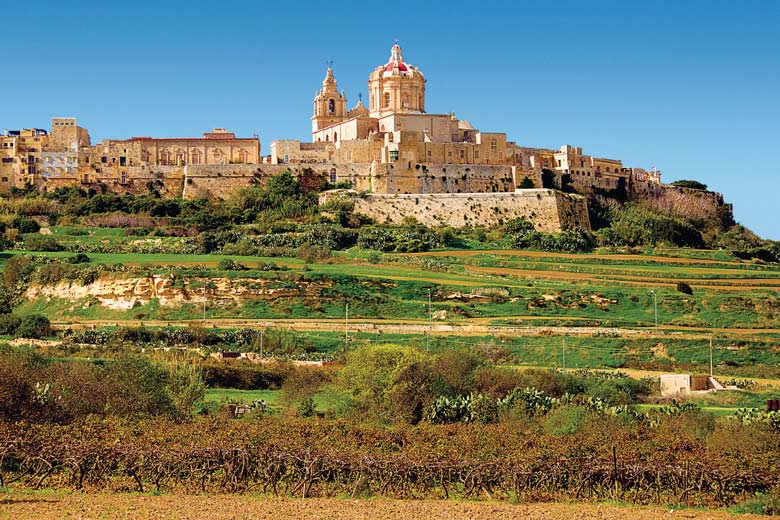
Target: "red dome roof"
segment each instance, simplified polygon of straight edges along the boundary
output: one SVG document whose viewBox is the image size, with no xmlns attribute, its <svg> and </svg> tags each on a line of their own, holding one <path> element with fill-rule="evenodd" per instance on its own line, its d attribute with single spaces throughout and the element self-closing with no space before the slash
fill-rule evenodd
<svg viewBox="0 0 780 520">
<path fill-rule="evenodd" d="M 385 76 L 390 75 L 397 69 L 400 73 L 412 74 L 410 69 L 404 62 L 401 47 L 396 43 L 392 48 L 390 57 L 388 63 L 385 65 L 384 70 Z"/>
<path fill-rule="evenodd" d="M 401 61 L 397 63 L 398 67 L 398 70 L 404 72 L 408 71 L 408 69 L 406 65 Z M 391 71 L 394 69 L 395 63 L 394 61 L 389 61 L 385 67 L 385 71 Z"/>
</svg>

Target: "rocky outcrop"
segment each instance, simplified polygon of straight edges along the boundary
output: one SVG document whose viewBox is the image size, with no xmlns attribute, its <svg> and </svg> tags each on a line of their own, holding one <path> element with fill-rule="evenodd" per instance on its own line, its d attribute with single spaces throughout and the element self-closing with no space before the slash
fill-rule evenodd
<svg viewBox="0 0 780 520">
<path fill-rule="evenodd" d="M 292 280 L 284 281 L 247 278 L 180 278 L 174 275 L 153 275 L 146 277 L 114 278 L 101 278 L 88 285 L 82 285 L 76 281 L 62 281 L 54 285 L 34 285 L 28 288 L 26 296 L 29 300 L 59 298 L 74 302 L 85 299 L 93 299 L 106 308 L 117 310 L 128 310 L 156 299 L 161 306 L 168 307 L 219 301 L 241 304 L 247 300 L 269 300 L 288 297 L 319 298 L 323 290 L 331 286 L 329 281 Z"/>
</svg>

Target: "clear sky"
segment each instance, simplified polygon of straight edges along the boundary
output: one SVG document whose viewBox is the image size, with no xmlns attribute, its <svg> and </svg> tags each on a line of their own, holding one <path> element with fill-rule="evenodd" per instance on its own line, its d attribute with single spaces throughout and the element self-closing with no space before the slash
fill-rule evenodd
<svg viewBox="0 0 780 520">
<path fill-rule="evenodd" d="M 683 178 L 703 181 L 734 204 L 736 219 L 766 238 L 780 239 L 780 161 L 780 0 L 707 0 L 450 2 L 388 2 L 148 1 L 118 2 L 85 0 L 24 2 L 3 0 L 0 4 L 1 66 L 0 128 L 49 127 L 51 116 L 75 116 L 96 140 L 137 136 L 197 136 L 214 127 L 225 127 L 244 137 L 259 134 L 265 155 L 273 138 L 309 139 L 313 95 L 323 79 L 328 59 L 335 60 L 334 72 L 351 108 L 366 88 L 369 71 L 387 60 L 393 40 L 400 40 L 406 61 L 419 67 L 427 77 L 426 109 L 433 113 L 453 112 L 484 131 L 502 131 L 521 145 L 556 148 L 566 143 L 582 147 L 585 154 L 622 159 L 625 165 L 662 169 L 664 182 Z"/>
</svg>

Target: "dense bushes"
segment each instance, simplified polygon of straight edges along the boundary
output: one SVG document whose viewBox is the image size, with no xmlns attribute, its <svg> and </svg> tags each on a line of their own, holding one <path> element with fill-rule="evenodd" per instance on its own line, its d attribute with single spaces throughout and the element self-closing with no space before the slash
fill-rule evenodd
<svg viewBox="0 0 780 520">
<path fill-rule="evenodd" d="M 604 245 L 625 245 L 629 246 L 667 244 L 685 247 L 704 247 L 705 245 L 701 232 L 688 222 L 684 220 L 655 212 L 645 207 L 637 205 L 627 205 L 620 212 L 609 228 L 602 229 L 599 234 L 599 240 Z"/>
<path fill-rule="evenodd" d="M 45 316 L 39 315 L 29 315 L 21 317 L 11 314 L 0 314 L 0 335 L 4 335 L 32 339 L 39 339 L 49 335 L 51 331 L 50 322 Z"/>
<path fill-rule="evenodd" d="M 230 388 L 244 390 L 279 389 L 293 370 L 291 365 L 284 363 L 275 363 L 267 365 L 255 365 L 250 363 L 232 362 L 208 363 L 203 366 L 204 378 L 205 382 L 209 387 Z"/>
<path fill-rule="evenodd" d="M 362 415 L 385 421 L 403 421 L 416 423 L 425 418 L 433 422 L 494 422 L 502 415 L 512 415 L 518 406 L 524 414 L 546 413 L 555 406 L 575 400 L 589 405 L 610 407 L 635 403 L 637 399 L 650 393 L 651 387 L 647 381 L 629 378 L 622 374 L 581 371 L 575 375 L 547 370 L 519 370 L 491 367 L 486 360 L 470 350 L 451 350 L 435 355 L 424 353 L 410 347 L 391 345 L 378 345 L 360 348 L 349 355 L 347 365 L 339 374 L 340 385 L 351 395 L 355 411 Z"/>
<path fill-rule="evenodd" d="M 579 229 L 569 229 L 556 233 L 545 233 L 536 231 L 524 232 L 511 235 L 511 239 L 513 247 L 521 249 L 534 249 L 553 252 L 583 252 L 590 251 L 595 245 L 592 235 Z"/>
<path fill-rule="evenodd" d="M 67 362 L 52 362 L 24 352 L 0 351 L 0 418 L 7 420 L 66 422 L 90 415 L 107 415 L 129 416 L 134 415 L 163 416 L 172 418 L 189 417 L 193 403 L 203 396 L 203 385 L 199 370 L 194 368 L 167 367 L 153 363 L 141 357 L 124 357 L 97 365 L 79 361 Z"/>
<path fill-rule="evenodd" d="M 698 181 L 692 180 L 686 180 L 682 179 L 684 180 L 680 180 L 672 182 L 671 185 L 674 186 L 687 188 L 701 190 L 708 190 L 708 186 Z"/>
<path fill-rule="evenodd" d="M 402 226 L 371 226 L 360 229 L 357 240 L 357 245 L 366 249 L 372 249 L 385 252 L 414 252 L 427 251 L 434 248 L 451 245 L 454 238 L 444 230 L 438 232 L 420 224 L 411 224 Z"/>
<path fill-rule="evenodd" d="M 296 218 L 314 214 L 317 206 L 316 194 L 304 192 L 300 184 L 288 171 L 270 178 L 265 186 L 247 188 L 240 190 L 230 198 L 227 205 L 237 222 L 254 222 L 260 220 L 270 221 L 286 218 Z"/>
</svg>

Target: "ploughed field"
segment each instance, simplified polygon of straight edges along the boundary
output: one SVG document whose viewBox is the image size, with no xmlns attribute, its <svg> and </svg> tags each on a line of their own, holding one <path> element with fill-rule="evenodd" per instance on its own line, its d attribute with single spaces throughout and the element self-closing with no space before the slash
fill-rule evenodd
<svg viewBox="0 0 780 520">
<path fill-rule="evenodd" d="M 470 520 L 476 518 L 505 519 L 552 520 L 576 518 L 583 520 L 609 519 L 620 520 L 651 520 L 673 518 L 718 520 L 735 518 L 747 520 L 763 518 L 757 515 L 736 515 L 717 511 L 675 510 L 668 508 L 650 508 L 607 505 L 546 503 L 538 504 L 514 504 L 491 502 L 465 502 L 430 500 L 396 500 L 380 499 L 362 500 L 340 499 L 284 499 L 236 495 L 171 495 L 157 496 L 126 494 L 89 493 L 62 494 L 61 493 L 0 493 L 0 518 L 48 520 L 72 519 L 87 520 L 111 518 L 126 518 L 132 520 L 161 519 L 192 520 L 207 518 L 211 520 L 278 519 L 368 520 L 381 518 Z"/>
</svg>

